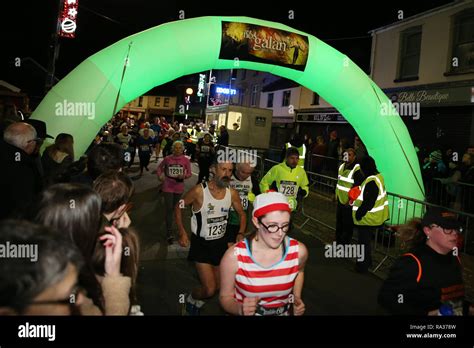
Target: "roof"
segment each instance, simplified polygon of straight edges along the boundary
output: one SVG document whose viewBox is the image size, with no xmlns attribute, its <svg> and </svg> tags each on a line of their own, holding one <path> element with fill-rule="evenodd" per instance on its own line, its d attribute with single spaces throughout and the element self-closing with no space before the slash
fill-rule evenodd
<svg viewBox="0 0 474 348">
<path fill-rule="evenodd" d="M 444 11 L 452 9 L 456 7 L 463 6 L 467 4 L 472 3 L 472 0 L 456 0 L 451 3 L 434 8 L 420 13 L 406 18 L 393 23 L 369 31 L 369 34 L 373 35 L 377 32 L 379 32 L 394 28 L 395 27 L 404 25 L 410 22 L 437 14 Z"/>
<path fill-rule="evenodd" d="M 268 92 L 293 88 L 299 87 L 301 86 L 297 83 L 291 80 L 281 78 L 263 87 L 262 92 Z"/>
</svg>

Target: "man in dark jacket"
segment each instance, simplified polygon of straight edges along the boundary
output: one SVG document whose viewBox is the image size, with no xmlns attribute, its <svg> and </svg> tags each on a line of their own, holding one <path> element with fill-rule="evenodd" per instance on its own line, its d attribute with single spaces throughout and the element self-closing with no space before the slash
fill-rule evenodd
<svg viewBox="0 0 474 348">
<path fill-rule="evenodd" d="M 3 168 L 2 173 L 3 178 L 0 182 L 0 191 L 2 194 L 0 201 L 0 219 L 4 219 L 10 217 L 19 217 L 23 215 L 33 201 L 34 197 L 42 190 L 42 179 L 35 161 L 32 155 L 34 153 L 38 139 L 37 134 L 33 126 L 22 122 L 18 122 L 10 125 L 5 130 L 2 141 L 0 141 L 0 162 Z"/>
</svg>

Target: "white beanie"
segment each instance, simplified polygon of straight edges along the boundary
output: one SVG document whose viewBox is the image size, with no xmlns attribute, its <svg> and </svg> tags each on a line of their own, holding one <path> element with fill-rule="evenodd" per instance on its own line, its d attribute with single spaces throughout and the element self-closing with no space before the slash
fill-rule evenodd
<svg viewBox="0 0 474 348">
<path fill-rule="evenodd" d="M 257 218 L 262 216 L 270 212 L 275 211 L 287 211 L 291 213 L 291 208 L 285 195 L 281 193 L 277 192 L 267 192 L 256 196 L 253 206 L 254 207 L 252 215 Z"/>
</svg>

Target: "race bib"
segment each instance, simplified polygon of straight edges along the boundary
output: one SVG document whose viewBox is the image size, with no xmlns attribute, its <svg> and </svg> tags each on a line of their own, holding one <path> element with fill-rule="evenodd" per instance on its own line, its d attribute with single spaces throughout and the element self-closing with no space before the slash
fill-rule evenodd
<svg viewBox="0 0 474 348">
<path fill-rule="evenodd" d="M 219 239 L 223 237 L 225 233 L 227 225 L 227 216 L 220 216 L 222 217 L 212 218 L 208 218 L 207 221 L 208 229 L 206 232 L 205 240 L 214 240 Z"/>
<path fill-rule="evenodd" d="M 248 195 L 245 193 L 239 193 L 242 206 L 244 210 L 247 210 L 248 206 Z"/>
<path fill-rule="evenodd" d="M 298 190 L 298 186 L 296 182 L 292 181 L 280 181 L 279 192 L 283 194 L 288 197 L 296 197 L 297 195 Z"/>
<path fill-rule="evenodd" d="M 150 149 L 149 145 L 141 145 L 140 148 L 141 151 L 144 152 L 149 152 L 150 150 Z"/>
<path fill-rule="evenodd" d="M 266 308 L 260 305 L 257 305 L 255 315 L 260 316 L 288 316 L 290 307 L 289 304 L 274 308 Z"/>
<path fill-rule="evenodd" d="M 202 145 L 201 148 L 201 152 L 207 153 L 210 152 L 210 147 L 205 145 Z"/>
<path fill-rule="evenodd" d="M 176 178 L 184 175 L 184 170 L 183 166 L 178 164 L 173 164 L 175 165 L 169 165 L 167 168 L 167 174 L 169 177 Z"/>
</svg>

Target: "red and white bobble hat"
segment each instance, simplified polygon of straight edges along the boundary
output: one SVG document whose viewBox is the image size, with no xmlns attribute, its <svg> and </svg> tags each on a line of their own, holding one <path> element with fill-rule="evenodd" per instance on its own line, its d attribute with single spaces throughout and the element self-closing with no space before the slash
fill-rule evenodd
<svg viewBox="0 0 474 348">
<path fill-rule="evenodd" d="M 291 208 L 285 195 L 281 193 L 277 192 L 268 192 L 257 195 L 253 204 L 254 209 L 253 210 L 253 216 L 258 218 L 270 212 L 275 211 L 287 211 L 291 213 Z"/>
</svg>

